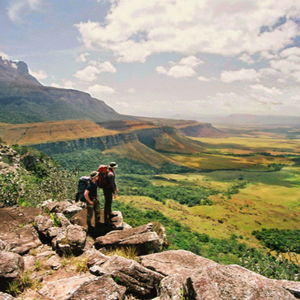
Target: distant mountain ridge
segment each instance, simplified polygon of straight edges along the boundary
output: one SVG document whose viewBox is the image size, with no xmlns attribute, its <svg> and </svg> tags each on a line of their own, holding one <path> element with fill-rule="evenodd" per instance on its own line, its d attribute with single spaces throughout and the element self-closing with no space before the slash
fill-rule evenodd
<svg viewBox="0 0 300 300">
<path fill-rule="evenodd" d="M 29 74 L 27 65 L 23 62 L 17 62 L 6 60 L 0 58 L 0 104 L 1 108 L 0 115 L 0 122 L 11 123 L 25 123 L 49 121 L 68 120 L 68 119 L 79 120 L 85 119 L 100 122 L 111 120 L 121 120 L 134 119 L 134 117 L 125 116 L 118 113 L 113 109 L 102 101 L 94 98 L 88 94 L 77 90 L 48 87 L 42 86 L 34 77 Z"/>
<path fill-rule="evenodd" d="M 20 86 L 42 86 L 36 78 L 35 78 L 31 75 L 29 73 L 28 67 L 26 63 L 21 61 L 12 61 L 4 59 L 0 56 L 0 79 L 1 83 L 2 81 L 13 84 L 16 84 Z"/>
<path fill-rule="evenodd" d="M 275 125 L 282 126 L 286 125 L 293 126 L 300 126 L 300 116 L 268 115 L 243 114 L 232 114 L 227 116 L 213 117 L 206 118 L 206 120 L 215 124 L 219 124 L 238 125 L 238 124 L 245 125 Z"/>
</svg>

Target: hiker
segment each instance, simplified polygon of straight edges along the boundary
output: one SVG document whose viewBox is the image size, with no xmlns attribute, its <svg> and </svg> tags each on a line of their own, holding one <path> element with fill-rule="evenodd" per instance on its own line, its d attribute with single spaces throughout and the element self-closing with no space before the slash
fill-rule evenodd
<svg viewBox="0 0 300 300">
<path fill-rule="evenodd" d="M 96 228 L 99 223 L 100 219 L 100 206 L 99 201 L 97 198 L 97 182 L 99 177 L 99 173 L 96 171 L 94 171 L 90 173 L 90 179 L 84 192 L 84 197 L 86 201 L 87 205 L 87 225 L 90 230 L 92 226 L 91 221 L 94 213 L 95 217 L 95 226 Z"/>
<path fill-rule="evenodd" d="M 105 200 L 104 213 L 105 223 L 107 224 L 111 224 L 111 218 L 112 218 L 118 215 L 112 214 L 112 201 L 114 197 L 116 197 L 118 191 L 117 186 L 115 180 L 115 170 L 116 170 L 118 166 L 116 162 L 112 162 L 108 165 L 108 169 L 106 183 L 103 187 L 103 192 Z"/>
</svg>

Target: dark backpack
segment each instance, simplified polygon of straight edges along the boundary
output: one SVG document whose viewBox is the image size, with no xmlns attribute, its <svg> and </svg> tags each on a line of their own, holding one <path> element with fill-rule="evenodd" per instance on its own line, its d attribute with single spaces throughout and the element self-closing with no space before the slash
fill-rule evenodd
<svg viewBox="0 0 300 300">
<path fill-rule="evenodd" d="M 80 201 L 85 202 L 86 200 L 84 196 L 84 191 L 85 191 L 87 187 L 90 182 L 90 177 L 88 176 L 83 176 L 79 179 L 78 183 L 77 192 L 75 197 L 75 201 L 77 202 Z"/>
<path fill-rule="evenodd" d="M 100 165 L 98 168 L 99 175 L 98 184 L 97 182 L 98 187 L 103 188 L 107 187 L 108 186 L 108 182 L 107 177 L 109 171 L 109 167 L 106 165 Z"/>
</svg>

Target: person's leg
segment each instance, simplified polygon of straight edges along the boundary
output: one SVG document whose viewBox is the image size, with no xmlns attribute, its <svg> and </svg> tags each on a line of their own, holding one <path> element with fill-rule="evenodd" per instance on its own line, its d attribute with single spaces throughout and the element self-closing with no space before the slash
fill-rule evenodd
<svg viewBox="0 0 300 300">
<path fill-rule="evenodd" d="M 94 205 L 87 204 L 87 223 L 88 227 L 91 227 L 92 225 L 92 223 L 91 223 L 94 210 Z"/>
<path fill-rule="evenodd" d="M 97 226 L 100 222 L 100 204 L 98 199 L 95 199 L 94 201 L 94 205 L 95 221 L 95 226 Z"/>
<path fill-rule="evenodd" d="M 112 199 L 112 191 L 108 189 L 103 189 L 104 193 L 105 200 L 104 213 L 105 219 L 105 223 L 110 223 L 111 219 L 110 218 L 111 213 Z"/>
</svg>

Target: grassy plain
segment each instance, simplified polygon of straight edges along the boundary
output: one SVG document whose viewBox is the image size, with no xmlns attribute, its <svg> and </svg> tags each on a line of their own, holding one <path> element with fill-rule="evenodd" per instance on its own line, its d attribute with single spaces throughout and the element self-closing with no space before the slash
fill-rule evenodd
<svg viewBox="0 0 300 300">
<path fill-rule="evenodd" d="M 152 184 L 157 185 L 179 186 L 187 183 L 193 186 L 201 186 L 218 190 L 219 194 L 208 196 L 215 203 L 211 206 L 201 205 L 189 207 L 180 204 L 168 198 L 164 204 L 147 197 L 131 196 L 122 196 L 121 200 L 142 209 L 158 210 L 167 216 L 183 224 L 200 233 L 205 233 L 212 237 L 221 238 L 227 238 L 234 234 L 242 237 L 243 241 L 252 246 L 261 247 L 260 242 L 251 234 L 255 230 L 260 230 L 264 228 L 293 229 L 300 229 L 300 168 L 291 160 L 300 156 L 300 140 L 293 140 L 263 136 L 255 137 L 200 138 L 196 139 L 205 144 L 206 149 L 202 152 L 190 154 L 164 154 L 174 161 L 189 167 L 199 169 L 199 172 L 182 174 L 160 174 L 152 178 Z M 241 183 L 245 184 L 236 191 L 230 194 L 233 187 Z"/>
</svg>

